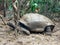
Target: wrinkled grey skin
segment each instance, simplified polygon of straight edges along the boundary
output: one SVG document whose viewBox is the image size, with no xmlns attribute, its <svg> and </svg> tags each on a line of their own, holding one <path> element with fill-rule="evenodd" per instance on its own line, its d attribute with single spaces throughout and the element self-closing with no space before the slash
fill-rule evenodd
<svg viewBox="0 0 60 45">
<path fill-rule="evenodd" d="M 20 22 L 27 26 L 30 28 L 30 31 L 32 31 L 32 32 L 44 32 L 45 31 L 49 32 L 49 33 L 52 32 L 53 29 L 54 28 L 55 24 L 48 18 L 40 14 L 37 14 L 37 13 L 29 13 L 24 15 L 24 16 L 22 16 L 22 18 L 20 20 Z M 29 31 L 28 29 L 27 31 Z M 48 27 L 46 28 L 46 27 Z M 23 28 L 23 27 L 22 27 Z M 52 27 L 52 28 L 51 28 Z M 23 30 L 23 29 L 22 29 Z M 46 30 L 45 29 L 46 29 Z"/>
</svg>

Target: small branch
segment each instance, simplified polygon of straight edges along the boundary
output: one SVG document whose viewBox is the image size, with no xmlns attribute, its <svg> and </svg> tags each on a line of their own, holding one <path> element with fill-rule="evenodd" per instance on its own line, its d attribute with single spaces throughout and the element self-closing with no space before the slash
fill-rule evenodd
<svg viewBox="0 0 60 45">
<path fill-rule="evenodd" d="M 3 4 L 3 9 L 4 15 L 2 16 L 6 17 L 6 6 L 5 8 L 6 4 L 5 6 L 5 2 L 6 1 L 2 0 Z"/>
<path fill-rule="evenodd" d="M 5 26 L 6 24 L 6 23 L 1 15 L 0 17 L 2 20 L 4 24 Z"/>
</svg>

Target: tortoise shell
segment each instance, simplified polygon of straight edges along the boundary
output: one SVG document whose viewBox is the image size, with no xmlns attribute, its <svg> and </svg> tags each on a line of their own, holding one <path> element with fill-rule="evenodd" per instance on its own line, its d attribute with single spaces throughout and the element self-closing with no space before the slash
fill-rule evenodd
<svg viewBox="0 0 60 45">
<path fill-rule="evenodd" d="M 20 22 L 27 26 L 32 30 L 30 31 L 40 32 L 44 31 L 45 27 L 47 26 L 54 25 L 52 26 L 56 25 L 47 17 L 43 15 L 35 13 L 29 13 L 24 15 L 23 15 L 20 20 Z"/>
</svg>

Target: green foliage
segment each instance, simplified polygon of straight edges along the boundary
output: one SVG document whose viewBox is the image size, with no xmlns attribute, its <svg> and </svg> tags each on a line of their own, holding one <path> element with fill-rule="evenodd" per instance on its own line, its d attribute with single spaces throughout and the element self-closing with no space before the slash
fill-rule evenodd
<svg viewBox="0 0 60 45">
<path fill-rule="evenodd" d="M 33 2 L 30 2 L 31 11 L 34 12 L 37 7 L 38 9 L 38 4 L 36 2 L 32 1 Z"/>
<path fill-rule="evenodd" d="M 2 1 L 3 0 L 0 0 L 0 4 Z"/>
<path fill-rule="evenodd" d="M 35 11 L 38 7 L 39 11 L 38 13 L 52 13 L 50 12 L 55 13 L 60 13 L 60 1 L 58 0 L 23 0 L 23 1 L 22 5 L 18 4 L 21 6 L 19 10 L 20 10 L 20 14 L 23 15 L 26 13 L 35 12 Z M 12 0 L 8 0 L 6 1 L 10 4 L 9 5 L 8 9 L 10 10 L 14 9 L 12 7 Z M 26 8 L 27 3 L 29 3 L 29 4 Z M 3 0 L 0 0 L 0 4 L 1 2 Z"/>
<path fill-rule="evenodd" d="M 57 2 L 57 3 L 54 9 L 52 10 L 58 13 L 59 11 L 60 13 L 60 2 Z"/>
<path fill-rule="evenodd" d="M 35 11 L 36 8 L 40 8 L 40 13 L 47 11 L 48 12 L 54 12 L 52 13 L 56 12 L 60 12 L 60 2 L 58 2 L 55 0 L 30 0 L 30 6 L 32 10 L 30 11 Z M 36 3 L 37 5 L 38 6 L 35 5 Z"/>
<path fill-rule="evenodd" d="M 12 0 L 7 0 L 8 4 L 8 10 L 11 10 L 9 11 L 13 10 L 12 4 Z"/>
</svg>

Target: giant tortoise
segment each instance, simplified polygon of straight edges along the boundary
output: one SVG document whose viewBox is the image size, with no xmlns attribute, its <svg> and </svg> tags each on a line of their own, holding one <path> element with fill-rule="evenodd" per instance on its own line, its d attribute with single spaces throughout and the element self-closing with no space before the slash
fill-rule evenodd
<svg viewBox="0 0 60 45">
<path fill-rule="evenodd" d="M 27 34 L 30 34 L 32 32 L 38 33 L 39 32 L 43 32 L 45 34 L 49 34 L 50 35 L 52 33 L 55 26 L 55 25 L 50 19 L 43 15 L 35 13 L 30 13 L 23 15 L 20 19 L 19 21 L 18 19 L 18 27 L 21 27 L 19 28 Z M 8 23 L 8 25 L 14 28 L 15 28 L 12 24 Z"/>
<path fill-rule="evenodd" d="M 28 34 L 31 32 L 43 32 L 47 34 L 52 34 L 50 33 L 54 31 L 53 30 L 55 26 L 55 25 L 50 19 L 43 15 L 35 13 L 30 13 L 23 15 L 20 20 L 18 24 L 19 24 L 22 29 L 22 30 L 26 30 L 30 32 Z"/>
</svg>

